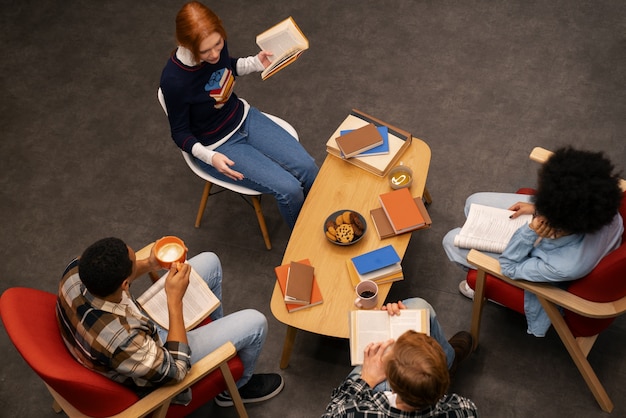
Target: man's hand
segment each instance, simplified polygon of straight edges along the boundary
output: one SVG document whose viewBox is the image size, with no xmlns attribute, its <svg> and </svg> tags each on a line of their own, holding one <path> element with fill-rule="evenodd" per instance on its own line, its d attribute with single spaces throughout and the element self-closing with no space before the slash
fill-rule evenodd
<svg viewBox="0 0 626 418">
<path fill-rule="evenodd" d="M 190 264 L 174 262 L 171 267 L 165 282 L 165 289 L 167 298 L 167 302 L 169 322 L 169 327 L 167 341 L 174 341 L 188 343 L 184 322 L 183 311 L 183 297 L 188 286 L 191 269 Z"/>
<path fill-rule="evenodd" d="M 508 209 L 509 210 L 516 212 L 510 216 L 511 219 L 515 219 L 521 215 L 527 214 L 531 214 L 531 215 L 535 213 L 535 207 L 533 204 L 525 202 L 517 202 Z"/>
<path fill-rule="evenodd" d="M 165 282 L 165 289 L 167 297 L 168 305 L 180 303 L 182 307 L 182 300 L 189 283 L 189 279 L 191 270 L 191 266 L 186 263 L 182 263 L 174 262 L 171 267 Z"/>
<path fill-rule="evenodd" d="M 372 388 L 386 379 L 385 367 L 385 363 L 383 360 L 383 356 L 388 347 L 390 347 L 394 342 L 393 338 L 383 342 L 371 343 L 366 346 L 364 352 L 364 360 L 361 373 L 361 378 Z"/>
<path fill-rule="evenodd" d="M 267 68 L 271 63 L 268 57 L 273 55 L 274 54 L 268 51 L 261 51 L 257 56 L 260 61 L 264 67 L 265 68 Z"/>
<path fill-rule="evenodd" d="M 243 174 L 232 169 L 229 167 L 234 166 L 235 162 L 231 160 L 225 155 L 221 153 L 216 152 L 212 158 L 212 165 L 221 173 L 234 180 L 241 180 L 245 177 Z"/>
<path fill-rule="evenodd" d="M 400 315 L 400 311 L 404 309 L 407 309 L 405 305 L 401 302 L 403 301 L 399 301 L 396 303 L 388 303 L 379 309 L 388 311 L 389 315 L 392 316 L 396 315 Z"/>
</svg>

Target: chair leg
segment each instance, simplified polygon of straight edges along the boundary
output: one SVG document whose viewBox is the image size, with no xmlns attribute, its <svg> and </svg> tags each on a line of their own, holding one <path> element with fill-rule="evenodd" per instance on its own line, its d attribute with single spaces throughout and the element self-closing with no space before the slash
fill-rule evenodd
<svg viewBox="0 0 626 418">
<path fill-rule="evenodd" d="M 487 299 L 484 295 L 485 291 L 486 274 L 485 271 L 479 269 L 477 272 L 477 277 L 475 286 L 472 313 L 471 328 L 470 332 L 473 338 L 473 351 L 477 348 L 478 344 L 480 328 L 482 316 L 482 310 Z"/>
<path fill-rule="evenodd" d="M 252 196 L 251 198 L 253 203 L 256 214 L 263 238 L 267 249 L 270 251 L 272 247 L 264 216 L 262 210 L 259 196 Z"/>
<path fill-rule="evenodd" d="M 201 223 L 202 218 L 206 207 L 209 195 L 212 184 L 208 181 L 206 181 L 203 192 L 200 204 L 198 210 L 195 225 L 196 228 L 199 228 Z"/>
<path fill-rule="evenodd" d="M 228 363 L 224 362 L 219 366 L 221 371 L 228 388 L 229 392 L 234 404 L 240 418 L 247 418 L 248 416 L 246 411 L 242 400 L 235 382 L 231 372 L 228 366 Z"/>
<path fill-rule="evenodd" d="M 550 318 L 551 322 L 570 355 L 602 410 L 610 413 L 614 406 L 608 395 L 587 359 L 585 354 L 573 336 L 566 323 L 557 306 L 543 298 L 538 296 L 538 298 Z"/>
</svg>

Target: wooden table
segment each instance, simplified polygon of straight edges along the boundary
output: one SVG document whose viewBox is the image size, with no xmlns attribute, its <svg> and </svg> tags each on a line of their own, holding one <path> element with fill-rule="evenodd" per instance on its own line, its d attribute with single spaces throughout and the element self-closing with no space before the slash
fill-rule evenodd
<svg viewBox="0 0 626 418">
<path fill-rule="evenodd" d="M 280 363 L 281 368 L 287 367 L 298 329 L 332 337 L 349 338 L 348 311 L 356 309 L 353 303 L 356 296 L 346 266 L 346 260 L 360 254 L 391 243 L 400 256 L 404 255 L 412 234 L 408 233 L 380 241 L 378 237 L 369 214 L 370 209 L 381 207 L 377 196 L 391 190 L 386 177 L 380 177 L 331 155 L 327 155 L 314 184 L 304 204 L 285 251 L 282 264 L 307 258 L 315 268 L 315 274 L 324 300 L 321 305 L 290 313 L 286 310 L 280 286 L 276 283 L 271 300 L 271 310 L 276 319 L 288 326 Z M 342 209 L 356 210 L 364 216 L 368 224 L 366 235 L 356 244 L 349 246 L 339 246 L 327 241 L 324 232 L 325 218 L 333 212 Z M 412 143 L 401 157 L 402 163 L 413 169 L 414 179 L 410 189 L 413 196 L 423 196 L 430 200 L 425 186 L 431 155 L 429 145 L 414 137 Z M 379 305 L 384 301 L 392 284 L 381 284 L 379 288 Z"/>
</svg>

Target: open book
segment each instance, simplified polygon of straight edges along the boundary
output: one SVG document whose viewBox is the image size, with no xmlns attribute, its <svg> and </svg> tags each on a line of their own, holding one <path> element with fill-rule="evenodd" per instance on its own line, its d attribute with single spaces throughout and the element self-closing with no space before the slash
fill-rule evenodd
<svg viewBox="0 0 626 418">
<path fill-rule="evenodd" d="M 194 328 L 213 312 L 220 305 L 220 301 L 210 289 L 206 283 L 192 267 L 188 287 L 183 298 L 183 312 L 185 327 L 188 330 Z M 165 329 L 169 329 L 169 319 L 167 305 L 167 298 L 165 290 L 165 280 L 168 274 L 165 274 L 141 295 L 136 300 L 150 317 L 150 318 Z"/>
<path fill-rule="evenodd" d="M 295 61 L 309 46 L 308 40 L 296 24 L 292 17 L 290 17 L 256 36 L 256 44 L 263 50 L 271 52 L 273 55 L 268 57 L 271 63 L 261 74 L 262 79 L 265 80 Z"/>
<path fill-rule="evenodd" d="M 380 342 L 390 339 L 396 339 L 401 335 L 408 330 L 413 330 L 430 335 L 430 318 L 428 309 L 406 309 L 401 311 L 401 314 L 392 316 L 386 311 L 382 310 L 356 310 L 350 311 L 350 353 L 352 365 L 358 365 L 363 363 L 364 352 L 365 346 L 372 342 Z"/>
<path fill-rule="evenodd" d="M 522 226 L 528 224 L 532 219 L 532 215 L 522 215 L 514 219 L 509 218 L 514 212 L 509 210 L 476 204 L 471 204 L 468 216 L 460 232 L 454 239 L 454 245 L 463 248 L 469 248 L 496 253 L 502 253 L 516 230 Z"/>
</svg>

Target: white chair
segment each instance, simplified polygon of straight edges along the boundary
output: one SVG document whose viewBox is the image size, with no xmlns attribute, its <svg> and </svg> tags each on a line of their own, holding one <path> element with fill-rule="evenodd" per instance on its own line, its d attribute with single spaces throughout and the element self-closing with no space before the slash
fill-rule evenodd
<svg viewBox="0 0 626 418">
<path fill-rule="evenodd" d="M 197 214 L 195 225 L 196 229 L 200 227 L 201 221 L 205 210 L 212 185 L 214 184 L 238 194 L 248 203 L 244 196 L 249 196 L 252 202 L 266 247 L 269 251 L 272 247 L 260 202 L 260 198 L 262 193 L 245 187 L 227 182 L 216 178 L 210 175 L 201 169 L 195 158 L 187 152 L 181 150 L 184 160 L 195 174 L 206 181 Z M 273 115 L 263 113 L 284 129 L 297 140 L 299 140 L 296 130 L 287 122 Z M 162 91 L 159 87 L 158 92 L 158 100 L 167 116 L 167 109 Z"/>
</svg>

